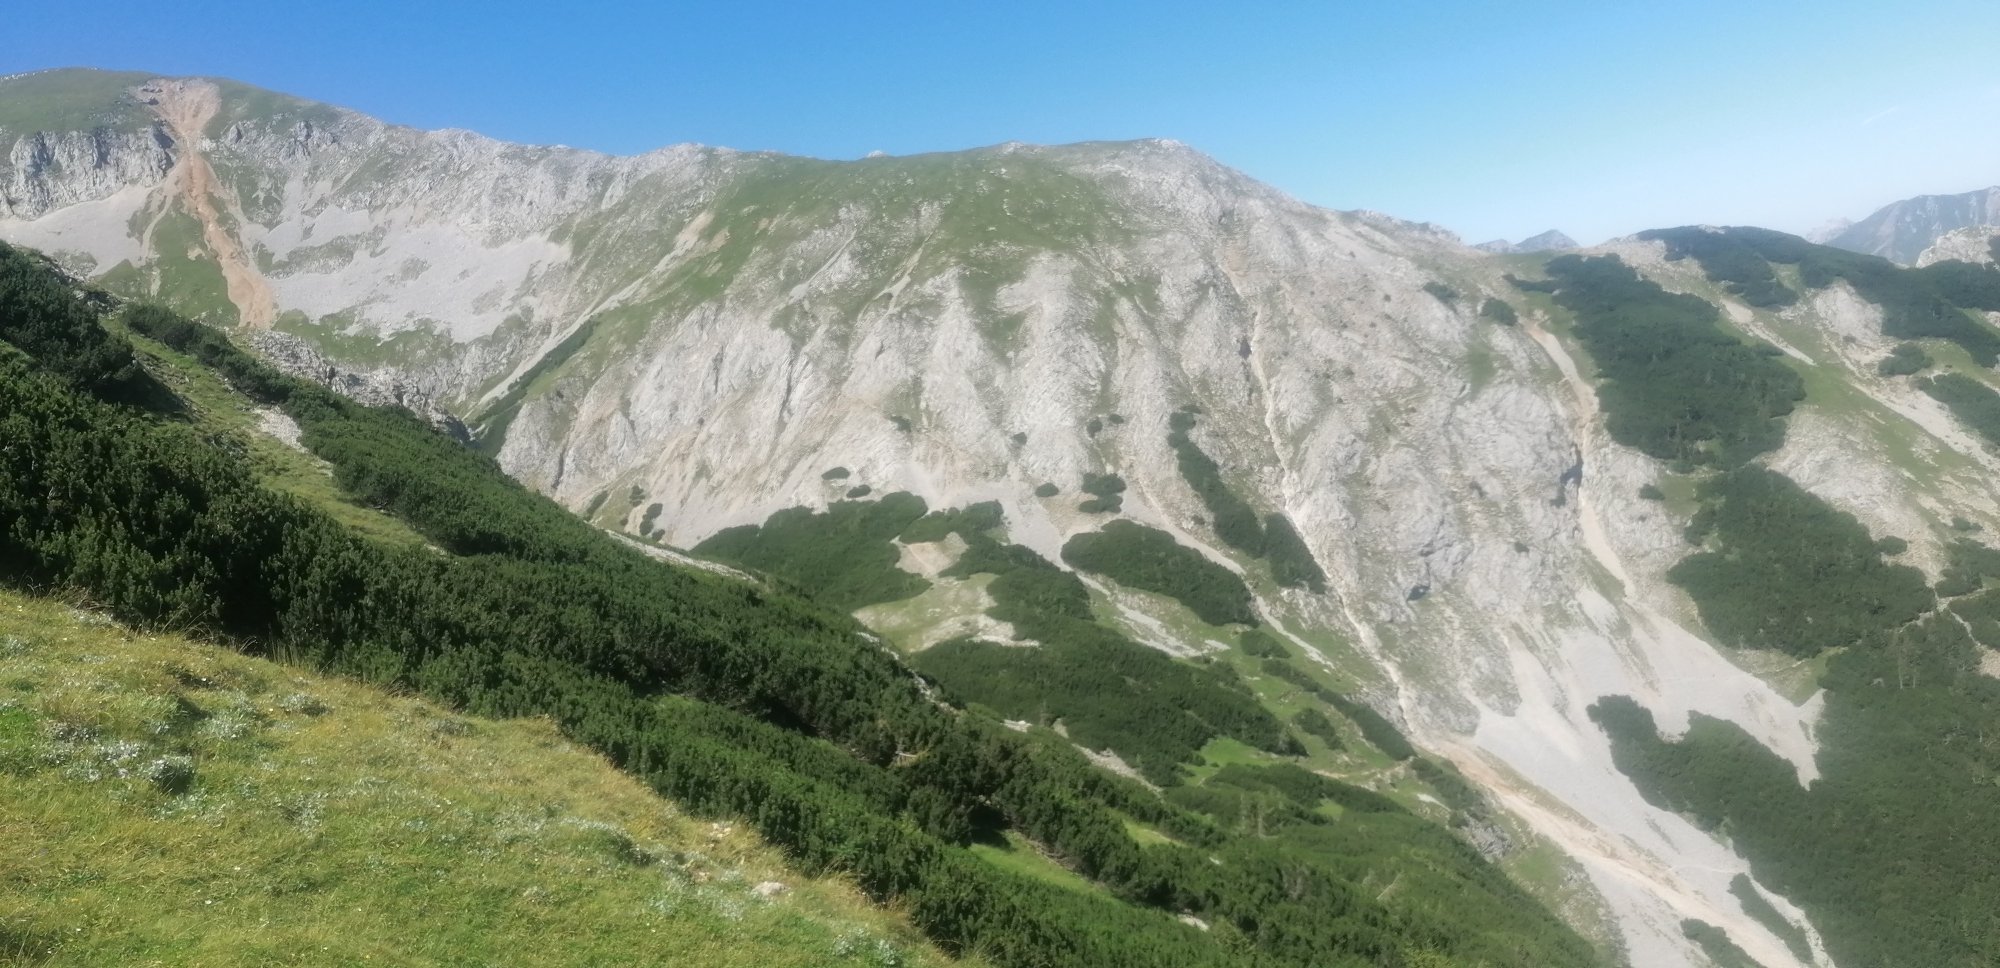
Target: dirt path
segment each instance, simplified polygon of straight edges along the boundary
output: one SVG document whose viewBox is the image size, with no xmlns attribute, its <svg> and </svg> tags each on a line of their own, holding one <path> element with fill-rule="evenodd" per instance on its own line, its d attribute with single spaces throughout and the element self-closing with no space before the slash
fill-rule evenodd
<svg viewBox="0 0 2000 968">
<path fill-rule="evenodd" d="M 220 204 L 229 204 L 228 217 L 236 224 L 242 224 L 242 213 L 229 201 L 201 149 L 203 133 L 220 108 L 220 92 L 214 84 L 199 80 L 161 80 L 148 83 L 140 93 L 171 133 L 179 151 L 167 182 L 169 190 L 177 194 L 201 225 L 203 240 L 217 261 L 224 278 L 228 299 L 237 308 L 242 325 L 262 331 L 271 327 L 276 315 L 275 300 L 268 284 L 225 221 Z"/>
</svg>

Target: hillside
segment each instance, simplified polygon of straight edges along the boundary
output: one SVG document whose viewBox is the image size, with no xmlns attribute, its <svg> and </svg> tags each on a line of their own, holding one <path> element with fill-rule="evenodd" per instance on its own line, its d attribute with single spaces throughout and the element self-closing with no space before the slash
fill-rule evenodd
<svg viewBox="0 0 2000 968">
<path fill-rule="evenodd" d="M 476 716 L 550 716 L 560 730 L 697 815 L 749 822 L 808 875 L 843 874 L 874 900 L 895 905 L 941 947 L 1005 965 L 1128 965 L 1370 963 L 1592 964 L 1592 950 L 1453 834 L 1391 799 L 1290 765 L 1243 761 L 1202 783 L 1202 796 L 1170 796 L 1098 769 L 1054 733 L 1017 734 L 993 720 L 935 702 L 936 692 L 844 615 L 782 591 L 654 560 L 506 480 L 490 462 L 399 411 L 364 408 L 255 362 L 216 331 L 152 306 L 127 306 L 107 321 L 42 262 L 0 249 L 0 335 L 14 348 L 0 358 L 0 431 L 13 443 L 0 474 L 0 521 L 9 521 L 6 581 L 16 586 L 74 589 L 138 625 L 201 628 L 297 663 L 418 691 Z M 214 421 L 227 408 L 165 391 L 202 385 L 183 368 L 194 360 L 252 403 L 283 412 L 347 498 L 298 494 Z M 1296 744 L 1226 673 L 1190 673 L 1190 693 L 1236 716 L 1232 728 L 1282 752 Z M 389 512 L 423 537 L 416 543 L 358 529 L 325 510 L 331 501 Z M 1131 643 L 1097 641 L 1139 667 L 1165 660 Z"/>
<path fill-rule="evenodd" d="M 870 894 L 902 905 L 947 949 L 1019 939 L 1023 920 L 1050 927 L 993 962 L 1032 963 L 1056 937 L 1139 963 L 1226 957 L 1539 963 L 1979 966 L 2000 942 L 1980 870 L 2000 862 L 1961 833 L 2000 824 L 1980 786 L 1994 773 L 1990 602 L 2000 430 L 2000 271 L 1946 257 L 1916 269 L 1758 229 L 1667 229 L 1568 253 L 1481 253 L 1428 226 L 1309 207 L 1170 141 L 1028 146 L 841 163 L 684 145 L 627 159 L 394 127 L 342 110 L 223 82 L 57 73 L 3 82 L 0 118 L 4 191 L 0 237 L 33 245 L 115 297 L 161 301 L 212 329 L 141 310 L 109 315 L 207 425 L 228 421 L 260 486 L 301 497 L 370 543 L 270 547 L 246 561 L 169 543 L 158 564 L 93 568 L 61 551 L 111 527 L 155 534 L 107 500 L 41 541 L 41 568 L 118 588 L 135 620 L 210 621 L 254 643 L 312 637 L 340 669 L 406 683 L 477 712 L 543 714 L 696 809 L 744 814 L 809 865 L 853 865 Z M 402 418 L 329 401 L 320 381 L 465 422 L 484 460 Z M 224 578 L 331 553 L 335 574 L 248 598 Z M 146 410 L 154 392 L 86 352 L 76 392 Z M 310 457 L 257 432 L 289 417 Z M 200 584 L 179 598 L 148 577 L 160 568 Z M 370 568 L 425 591 L 400 598 Z"/>
<path fill-rule="evenodd" d="M 855 966 L 978 964 L 947 959 L 839 879 L 798 877 L 778 852 L 739 825 L 691 817 L 539 720 L 498 721 L 461 715 L 420 699 L 174 636 L 143 633 L 56 601 L 0 592 L 0 870 L 0 962 L 23 965 L 204 964 L 602 965 Z"/>
</svg>

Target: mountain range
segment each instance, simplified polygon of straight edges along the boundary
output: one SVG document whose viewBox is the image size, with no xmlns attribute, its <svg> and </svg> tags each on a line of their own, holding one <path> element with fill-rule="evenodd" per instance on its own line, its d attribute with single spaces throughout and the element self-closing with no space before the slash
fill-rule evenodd
<svg viewBox="0 0 2000 968">
<path fill-rule="evenodd" d="M 1839 226 L 1817 241 L 1843 249 L 1877 255 L 1905 265 L 1923 264 L 1930 252 L 1952 234 L 1977 236 L 1981 244 L 1968 251 L 1962 246 L 1931 256 L 1931 262 L 1939 258 L 1961 258 L 1968 253 L 1991 260 L 1983 241 L 2000 232 L 2000 186 L 1953 195 L 1926 195 L 1891 203 L 1858 222 Z"/>
<path fill-rule="evenodd" d="M 1432 226 L 1306 205 L 1173 141 L 1001 146 L 944 154 L 831 161 L 685 145 L 627 158 L 399 127 L 342 109 L 221 80 L 53 70 L 0 79 L 0 240 L 33 248 L 111 299 L 157 302 L 225 332 L 284 371 L 425 414 L 532 489 L 659 558 L 757 577 L 852 612 L 917 672 L 1016 729 L 1067 737 L 1106 768 L 1172 791 L 1235 763 L 1290 764 L 1397 799 L 1500 868 L 1611 961 L 1640 966 L 1977 965 L 2000 951 L 1991 887 L 1929 893 L 1982 862 L 2000 729 L 1993 697 L 2000 629 L 1985 609 L 1999 469 L 1992 191 L 1898 202 L 1818 245 L 1761 230 L 1676 228 L 1582 248 L 1558 232 L 1473 248 Z M 1176 669 L 1228 669 L 1272 714 L 1329 725 L 1285 749 L 1216 726 L 1186 747 L 1093 715 L 1063 671 L 1037 666 L 1073 633 L 1009 598 L 1013 571 L 968 565 L 989 545 L 1017 547 L 1087 591 L 1080 619 Z M 907 529 L 931 509 L 975 514 L 928 539 Z M 1911 820 L 1919 795 L 1948 819 Z"/>
</svg>

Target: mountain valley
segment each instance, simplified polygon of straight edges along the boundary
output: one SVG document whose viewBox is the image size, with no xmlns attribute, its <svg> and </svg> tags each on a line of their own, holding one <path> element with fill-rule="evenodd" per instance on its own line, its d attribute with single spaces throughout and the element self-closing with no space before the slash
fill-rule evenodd
<svg viewBox="0 0 2000 968">
<path fill-rule="evenodd" d="M 522 653 L 449 605 L 407 603 L 410 626 L 352 616 L 302 589 L 202 614 L 123 567 L 85 567 L 94 535 L 147 533 L 110 502 L 72 523 L 24 497 L 13 513 L 54 528 L 8 539 L 39 550 L 13 586 L 82 588 L 118 617 L 321 654 L 326 670 L 400 685 L 475 714 L 543 716 L 696 813 L 743 818 L 815 873 L 837 872 L 903 908 L 941 950 L 1024 965 L 1045 953 L 999 943 L 1022 918 L 938 900 L 937 872 L 977 863 L 1082 897 L 1130 963 L 1301 964 L 1516 964 L 1973 966 L 2000 958 L 1991 785 L 2000 774 L 1999 555 L 1999 271 L 1978 197 L 1893 205 L 1821 246 L 1761 229 L 1679 227 L 1580 248 L 1559 232 L 1475 250 L 1438 227 L 1305 205 L 1172 141 L 1000 146 L 950 154 L 829 161 L 683 145 L 629 158 L 407 128 L 233 82 L 55 70 L 0 80 L 0 230 L 20 278 L 61 278 L 153 379 L 195 406 L 268 492 L 291 495 L 423 582 L 509 613 L 505 591 L 599 603 L 602 624 L 532 607 Z M 107 376 L 37 383 L 72 342 L 8 329 L 21 407 L 152 440 L 106 407 L 158 407 Z M 900 823 L 835 848 L 818 822 L 758 814 L 739 795 L 768 761 Z M 734 753 L 672 762 L 645 735 L 759 751 L 712 796 L 671 770 L 721 769 Z M 871 868 L 855 851 L 932 858 L 923 877 Z M 1186 863 L 1205 852 L 1229 877 L 1198 889 Z M 326 385 L 362 403 L 409 408 L 422 424 L 326 397 Z M 0 302 L 15 327 L 56 296 Z M 675 642 L 672 661 L 629 649 L 654 634 Z M 676 625 L 735 614 L 728 638 Z M 303 554 L 280 541 L 246 576 Z M 1297 913 L 1297 926 L 1258 920 L 1259 902 Z M 22 464 L 8 486 L 57 478 Z"/>
</svg>

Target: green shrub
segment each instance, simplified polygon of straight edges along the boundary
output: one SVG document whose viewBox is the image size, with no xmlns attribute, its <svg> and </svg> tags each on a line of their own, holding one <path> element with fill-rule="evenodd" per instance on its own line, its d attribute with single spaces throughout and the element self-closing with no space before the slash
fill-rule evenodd
<svg viewBox="0 0 2000 968">
<path fill-rule="evenodd" d="M 1748 465 L 1704 481 L 1697 494 L 1702 505 L 1688 529 L 1690 538 L 1711 542 L 1709 549 L 1690 556 L 1668 571 L 1669 579 L 1689 592 L 1704 622 L 1720 641 L 1737 647 L 1772 649 L 1803 657 L 1864 641 L 1877 632 L 1909 622 L 1931 608 L 1934 598 L 1917 569 L 1884 563 L 1874 540 L 1858 519 L 1831 507 L 1779 473 Z"/>
<path fill-rule="evenodd" d="M 1730 938 L 1722 928 L 1698 919 L 1684 919 L 1681 923 L 1683 935 L 1696 943 L 1713 968 L 1764 968 L 1761 964 L 1752 958 Z"/>
<path fill-rule="evenodd" d="M 1079 503 L 1078 508 L 1086 513 L 1115 513 L 1122 509 L 1122 496 L 1127 483 L 1116 473 L 1096 474 L 1085 472 L 1081 490 L 1094 496 Z"/>
<path fill-rule="evenodd" d="M 1880 361 L 1877 366 L 1878 373 L 1883 376 L 1894 376 L 1911 375 L 1927 369 L 1933 365 L 1933 359 L 1916 343 L 1903 342 L 1893 348 L 1889 356 Z"/>
<path fill-rule="evenodd" d="M 1060 487 L 1052 482 L 1044 482 L 1036 487 L 1033 492 L 1036 497 L 1045 499 L 1056 496 L 1060 493 Z"/>
<path fill-rule="evenodd" d="M 1079 569 L 1105 575 L 1126 586 L 1165 595 L 1183 603 L 1208 624 L 1258 624 L 1250 593 L 1239 576 L 1193 549 L 1178 544 L 1170 534 L 1129 521 L 1113 521 L 1101 531 L 1075 535 L 1063 546 L 1062 560 Z"/>
<path fill-rule="evenodd" d="M 1342 695 L 1335 694 L 1327 699 L 1338 711 L 1354 723 L 1368 743 L 1395 760 L 1409 760 L 1416 756 L 1416 750 L 1394 724 L 1371 707 Z"/>
<path fill-rule="evenodd" d="M 1270 633 L 1260 628 L 1244 629 L 1239 638 L 1239 646 L 1245 654 L 1257 658 L 1285 658 L 1289 653 L 1278 639 Z"/>
<path fill-rule="evenodd" d="M 99 326 L 95 310 L 75 296 L 51 263 L 27 251 L 0 242 L 0 337 L 35 359 L 44 370 L 74 388 L 104 400 L 159 408 L 171 404 L 174 398 L 140 367 L 129 341 Z"/>
<path fill-rule="evenodd" d="M 1081 489 L 1085 492 L 1100 497 L 1111 498 L 1121 494 L 1128 488 L 1122 477 L 1115 473 L 1096 474 L 1087 472 L 1084 476 Z"/>
<path fill-rule="evenodd" d="M 1316 709 L 1307 708 L 1299 711 L 1292 717 L 1292 725 L 1304 733 L 1318 738 L 1332 751 L 1344 750 L 1344 743 L 1336 727 L 1323 713 Z"/>
<path fill-rule="evenodd" d="M 843 611 L 914 596 L 929 587 L 928 581 L 899 570 L 899 554 L 891 541 L 928 511 L 922 499 L 906 492 L 896 492 L 870 502 L 841 501 L 831 504 L 824 513 L 799 506 L 774 513 L 764 524 L 726 528 L 695 546 L 694 552 L 714 559 L 778 577 Z"/>
<path fill-rule="evenodd" d="M 1325 575 L 1301 537 L 1287 517 L 1281 514 L 1271 514 L 1265 520 L 1265 557 L 1270 564 L 1274 578 L 1281 587 L 1304 587 L 1316 593 L 1325 593 Z"/>
<path fill-rule="evenodd" d="M 1488 298 L 1481 304 L 1480 315 L 1491 321 L 1504 326 L 1515 326 L 1518 322 L 1518 315 L 1516 311 L 1510 304 L 1496 298 Z"/>
<path fill-rule="evenodd" d="M 1190 439 L 1189 432 L 1195 425 L 1198 410 L 1184 409 L 1171 415 L 1168 443 L 1175 450 L 1179 471 L 1208 510 L 1215 533 L 1224 543 L 1253 557 L 1262 557 L 1266 549 L 1266 532 L 1254 509 L 1228 486 L 1222 477 L 1220 466 Z"/>
<path fill-rule="evenodd" d="M 1510 273 L 1504 276 L 1505 281 L 1521 292 L 1532 293 L 1552 294 L 1557 291 L 1559 287 L 1558 283 L 1552 280 L 1536 280 L 1522 279 Z"/>
<path fill-rule="evenodd" d="M 971 505 L 961 509 L 955 508 L 930 512 L 909 525 L 900 536 L 901 541 L 912 544 L 940 541 L 950 534 L 958 534 L 970 543 L 974 536 L 1001 527 L 1004 522 L 1004 510 L 996 500 Z"/>
<path fill-rule="evenodd" d="M 1577 316 L 1575 333 L 1596 363 L 1603 382 L 1598 394 L 1612 438 L 1659 459 L 1731 467 L 1782 444 L 1784 429 L 1781 420 L 1805 394 L 1801 377 L 1782 362 L 1759 354 L 1722 328 L 1716 308 L 1696 297 L 1668 293 L 1611 256 L 1590 258 L 1565 254 L 1548 262 L 1549 274 L 1561 285 L 1554 299 Z"/>
</svg>

